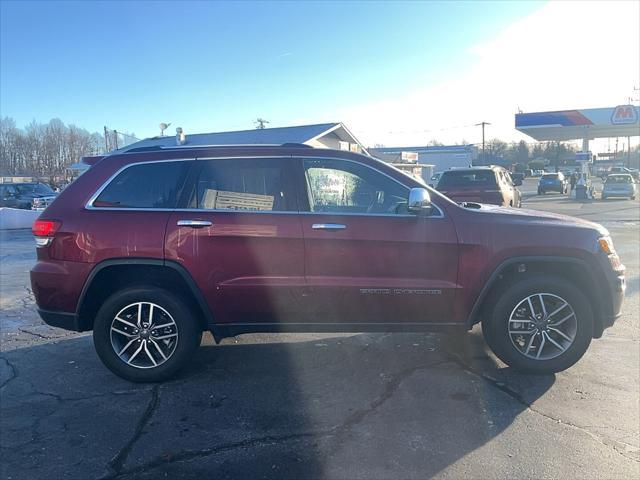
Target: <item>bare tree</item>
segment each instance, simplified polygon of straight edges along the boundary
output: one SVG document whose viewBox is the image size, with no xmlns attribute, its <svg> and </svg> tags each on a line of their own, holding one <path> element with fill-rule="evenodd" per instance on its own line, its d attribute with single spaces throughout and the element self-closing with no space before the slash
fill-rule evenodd
<svg viewBox="0 0 640 480">
<path fill-rule="evenodd" d="M 0 118 L 0 175 L 29 175 L 53 178 L 57 176 L 64 176 L 69 165 L 78 161 L 83 156 L 97 154 L 103 151 L 104 140 L 102 136 L 73 125 L 66 126 L 60 119 L 52 119 L 48 124 L 43 124 L 33 121 L 22 130 L 16 127 L 15 121 L 8 117 Z"/>
</svg>

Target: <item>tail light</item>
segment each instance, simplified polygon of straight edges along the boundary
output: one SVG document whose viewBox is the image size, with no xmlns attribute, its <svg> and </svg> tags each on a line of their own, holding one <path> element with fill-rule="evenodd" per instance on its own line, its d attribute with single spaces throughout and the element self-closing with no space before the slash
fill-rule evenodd
<svg viewBox="0 0 640 480">
<path fill-rule="evenodd" d="M 43 220 L 37 219 L 34 223 L 32 227 L 32 232 L 35 238 L 36 245 L 39 247 L 48 246 L 51 242 L 55 234 L 61 226 L 61 222 L 53 220 Z"/>
</svg>

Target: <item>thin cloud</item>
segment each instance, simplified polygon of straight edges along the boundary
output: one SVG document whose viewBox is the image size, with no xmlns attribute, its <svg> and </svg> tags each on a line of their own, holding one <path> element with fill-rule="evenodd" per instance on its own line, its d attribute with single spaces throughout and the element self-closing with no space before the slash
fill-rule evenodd
<svg viewBox="0 0 640 480">
<path fill-rule="evenodd" d="M 488 138 L 497 137 L 507 140 L 532 140 L 514 129 L 514 115 L 519 108 L 526 112 L 531 111 L 605 107 L 625 103 L 627 97 L 639 83 L 640 59 L 640 4 L 636 2 L 551 2 L 532 14 L 512 24 L 500 32 L 490 41 L 470 47 L 475 59 L 465 73 L 444 82 L 407 93 L 398 93 L 383 101 L 349 106 L 337 114 L 365 144 L 406 145 L 427 143 L 432 137 L 449 144 L 464 138 L 472 142 L 479 142 L 480 127 L 465 127 L 485 120 L 493 124 L 486 129 Z M 444 127 L 455 127 L 448 130 L 440 130 Z"/>
</svg>

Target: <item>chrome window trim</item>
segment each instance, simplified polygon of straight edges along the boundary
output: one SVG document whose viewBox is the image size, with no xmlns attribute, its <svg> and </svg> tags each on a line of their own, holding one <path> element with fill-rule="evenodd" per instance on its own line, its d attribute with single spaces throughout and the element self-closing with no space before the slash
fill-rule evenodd
<svg viewBox="0 0 640 480">
<path fill-rule="evenodd" d="M 94 207 L 93 203 L 107 186 L 121 173 L 127 169 L 137 165 L 164 163 L 171 162 L 192 161 L 224 159 L 261 158 L 287 158 L 280 155 L 275 156 L 245 156 L 223 157 L 195 157 L 158 160 L 149 160 L 131 163 L 123 166 L 107 179 L 90 198 L 86 203 L 84 208 L 88 210 L 100 210 L 111 211 L 115 210 L 138 211 L 174 211 L 175 209 L 131 207 Z"/>
<path fill-rule="evenodd" d="M 158 160 L 149 160 L 132 163 L 123 166 L 107 179 L 95 192 L 84 205 L 85 210 L 100 211 L 129 211 L 162 212 L 185 212 L 208 213 L 236 213 L 289 215 L 293 214 L 302 215 L 357 216 L 403 218 L 423 218 L 436 219 L 445 218 L 443 210 L 436 204 L 432 204 L 438 211 L 438 215 L 421 216 L 412 214 L 361 213 L 355 213 L 287 211 L 257 211 L 222 209 L 163 208 L 119 207 L 94 207 L 93 203 L 107 186 L 121 173 L 127 169 L 138 165 L 174 162 L 243 159 L 259 159 L 292 158 L 288 156 L 278 155 L 267 155 L 251 156 L 242 155 L 238 156 L 181 158 Z M 307 157 L 297 156 L 293 158 L 317 160 L 334 160 L 354 163 L 368 168 L 387 177 L 408 190 L 411 188 L 387 174 L 373 167 L 354 160 L 335 157 Z"/>
</svg>

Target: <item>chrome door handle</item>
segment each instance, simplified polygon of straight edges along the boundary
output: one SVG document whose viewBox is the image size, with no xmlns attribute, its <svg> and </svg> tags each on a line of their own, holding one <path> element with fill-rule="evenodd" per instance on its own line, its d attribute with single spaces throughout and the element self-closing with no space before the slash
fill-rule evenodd
<svg viewBox="0 0 640 480">
<path fill-rule="evenodd" d="M 346 229 L 346 226 L 342 224 L 337 224 L 329 223 L 325 224 L 324 223 L 320 224 L 314 224 L 312 225 L 312 229 L 327 230 L 341 230 Z"/>
<path fill-rule="evenodd" d="M 200 228 L 213 225 L 211 221 L 193 220 L 181 220 L 177 221 L 177 226 L 186 226 L 194 228 Z"/>
</svg>

